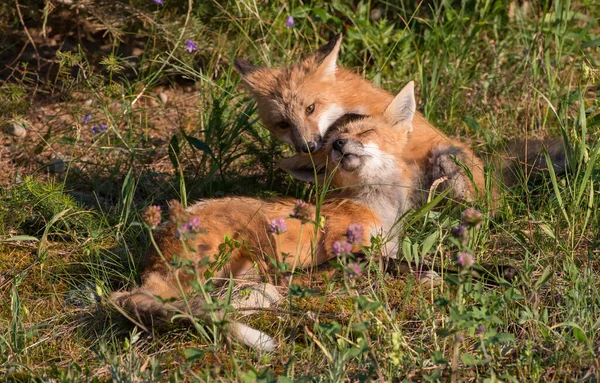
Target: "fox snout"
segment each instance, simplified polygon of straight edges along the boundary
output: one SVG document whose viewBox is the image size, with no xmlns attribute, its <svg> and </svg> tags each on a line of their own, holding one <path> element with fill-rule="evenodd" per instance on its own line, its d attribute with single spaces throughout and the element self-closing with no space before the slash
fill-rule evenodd
<svg viewBox="0 0 600 383">
<path fill-rule="evenodd" d="M 343 169 L 347 171 L 353 171 L 360 167 L 361 163 L 361 156 L 364 150 L 363 145 L 358 141 L 351 139 L 337 138 L 332 144 L 332 160 L 336 161 L 339 160 Z"/>
<path fill-rule="evenodd" d="M 306 153 L 310 152 L 313 153 L 319 150 L 323 144 L 321 135 L 315 135 L 310 139 L 306 139 L 296 140 L 295 147 L 296 151 L 300 153 Z"/>
</svg>

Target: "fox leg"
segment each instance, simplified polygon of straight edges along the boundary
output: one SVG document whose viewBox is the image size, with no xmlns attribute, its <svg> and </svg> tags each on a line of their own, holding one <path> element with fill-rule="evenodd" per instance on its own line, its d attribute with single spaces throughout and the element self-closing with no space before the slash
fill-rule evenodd
<svg viewBox="0 0 600 383">
<path fill-rule="evenodd" d="M 473 202 L 477 197 L 478 193 L 481 193 L 484 186 L 484 181 L 483 164 L 470 150 L 466 150 L 457 146 L 443 146 L 432 149 L 429 161 L 429 185 L 437 180 L 447 178 L 447 181 L 442 183 L 451 188 L 452 197 L 456 200 L 462 202 Z M 471 174 L 467 174 L 466 167 Z"/>
</svg>

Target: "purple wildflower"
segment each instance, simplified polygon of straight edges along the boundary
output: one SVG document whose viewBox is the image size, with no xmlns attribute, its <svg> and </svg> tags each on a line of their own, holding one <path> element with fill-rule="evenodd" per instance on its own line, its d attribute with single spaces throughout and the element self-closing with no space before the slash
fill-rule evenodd
<svg viewBox="0 0 600 383">
<path fill-rule="evenodd" d="M 269 225 L 269 232 L 273 234 L 282 234 L 286 232 L 287 230 L 287 225 L 284 219 L 280 218 L 281 219 L 276 219 L 271 221 Z"/>
<path fill-rule="evenodd" d="M 348 227 L 347 234 L 348 242 L 355 244 L 359 244 L 362 242 L 364 235 L 364 230 L 362 226 L 363 225 L 358 224 L 352 224 Z"/>
<path fill-rule="evenodd" d="M 346 241 L 342 242 L 343 241 L 336 241 L 333 245 L 332 249 L 332 253 L 337 257 L 344 254 L 350 254 L 352 249 L 352 247 L 350 243 Z"/>
<path fill-rule="evenodd" d="M 455 337 L 455 341 L 458 342 L 462 342 L 464 340 L 464 336 L 460 334 L 456 334 Z"/>
<path fill-rule="evenodd" d="M 355 262 L 356 263 L 351 263 L 347 265 L 347 267 L 346 274 L 350 277 L 357 277 L 361 276 L 362 272 L 362 269 L 359 263 Z"/>
<path fill-rule="evenodd" d="M 152 206 L 148 206 L 144 212 L 142 213 L 142 217 L 145 223 L 152 229 L 153 229 L 160 224 L 161 220 L 161 210 L 160 206 L 156 206 L 154 205 Z"/>
<path fill-rule="evenodd" d="M 459 266 L 463 267 L 467 267 L 472 265 L 474 262 L 474 258 L 472 254 L 466 252 L 462 252 L 457 254 L 456 258 L 456 262 Z"/>
<path fill-rule="evenodd" d="M 176 230 L 175 235 L 178 239 L 183 237 L 188 238 L 200 232 L 201 230 L 200 221 L 200 217 L 191 217 L 188 221 L 181 224 Z"/>
<path fill-rule="evenodd" d="M 462 219 L 463 222 L 466 226 L 471 227 L 479 228 L 483 219 L 483 216 L 481 212 L 474 208 L 468 208 L 463 212 Z"/>
<path fill-rule="evenodd" d="M 89 124 L 92 118 L 92 115 L 91 114 L 87 114 L 83 117 L 83 121 L 84 125 L 85 125 Z"/>
<path fill-rule="evenodd" d="M 163 0 L 153 0 L 154 3 L 158 5 L 164 5 L 164 4 Z"/>
<path fill-rule="evenodd" d="M 200 223 L 200 218 L 198 217 L 192 217 L 188 220 L 187 225 L 190 231 L 194 232 L 198 232 L 201 228 Z"/>
<path fill-rule="evenodd" d="M 475 334 L 480 335 L 480 334 L 484 334 L 487 330 L 487 329 L 484 325 L 480 324 L 479 324 L 475 331 Z"/>
<path fill-rule="evenodd" d="M 297 200 L 294 207 L 292 217 L 295 218 L 299 219 L 303 221 L 307 221 L 310 220 L 310 209 L 307 203 L 301 200 Z"/>
<path fill-rule="evenodd" d="M 188 233 L 189 232 L 186 224 L 184 223 L 175 230 L 175 236 L 177 239 L 181 239 L 182 237 L 186 237 Z"/>
<path fill-rule="evenodd" d="M 451 229 L 451 235 L 457 238 L 462 238 L 466 233 L 467 235 L 467 231 L 465 226 L 461 224 L 461 225 L 458 226 Z"/>
<path fill-rule="evenodd" d="M 169 208 L 169 218 L 171 222 L 177 224 L 186 221 L 188 216 L 183 206 L 180 201 L 174 199 L 168 202 Z"/>
<path fill-rule="evenodd" d="M 288 28 L 293 28 L 295 24 L 294 23 L 294 18 L 292 16 L 288 16 L 286 20 L 285 26 Z"/>
<path fill-rule="evenodd" d="M 187 40 L 185 44 L 186 46 L 186 50 L 190 53 L 191 53 L 197 50 L 197 45 L 194 41 L 190 40 Z"/>
<path fill-rule="evenodd" d="M 92 129 L 92 133 L 96 134 L 101 132 L 105 132 L 107 129 L 107 125 L 105 124 L 101 124 L 98 126 L 93 126 Z"/>
</svg>

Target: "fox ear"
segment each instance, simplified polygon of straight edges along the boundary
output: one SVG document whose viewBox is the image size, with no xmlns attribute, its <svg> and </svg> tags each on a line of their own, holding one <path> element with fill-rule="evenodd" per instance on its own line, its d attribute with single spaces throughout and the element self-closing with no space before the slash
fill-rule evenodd
<svg viewBox="0 0 600 383">
<path fill-rule="evenodd" d="M 322 182 L 325 178 L 325 165 L 320 164 L 317 158 L 307 155 L 295 154 L 297 155 L 282 159 L 280 162 L 279 167 L 291 175 L 298 180 L 305 182 Z"/>
<path fill-rule="evenodd" d="M 260 67 L 256 66 L 245 60 L 240 58 L 235 58 L 234 61 L 234 67 L 237 72 L 244 78 L 256 71 L 260 69 Z"/>
<path fill-rule="evenodd" d="M 406 85 L 387 107 L 383 114 L 393 125 L 402 124 L 409 128 L 409 132 L 412 131 L 412 122 L 416 109 L 416 103 L 414 93 L 414 82 L 412 81 Z"/>
<path fill-rule="evenodd" d="M 336 35 L 326 44 L 317 50 L 316 54 L 318 65 L 317 72 L 316 72 L 319 76 L 324 77 L 334 76 L 337 68 L 337 61 L 340 49 L 341 48 L 342 34 L 341 33 Z"/>
<path fill-rule="evenodd" d="M 238 58 L 234 59 L 234 69 L 240 74 L 247 89 L 254 97 L 258 96 L 262 96 L 266 94 L 275 86 L 273 81 L 278 70 L 256 66 L 245 60 Z"/>
</svg>

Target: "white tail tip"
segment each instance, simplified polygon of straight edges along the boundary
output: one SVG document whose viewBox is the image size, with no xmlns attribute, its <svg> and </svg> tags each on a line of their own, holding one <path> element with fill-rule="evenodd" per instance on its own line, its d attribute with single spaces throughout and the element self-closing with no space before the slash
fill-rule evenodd
<svg viewBox="0 0 600 383">
<path fill-rule="evenodd" d="M 269 352 L 273 351 L 278 347 L 277 343 L 274 339 L 260 331 L 240 323 L 235 322 L 230 324 L 232 335 L 239 341 L 252 348 Z"/>
</svg>

